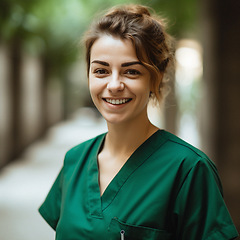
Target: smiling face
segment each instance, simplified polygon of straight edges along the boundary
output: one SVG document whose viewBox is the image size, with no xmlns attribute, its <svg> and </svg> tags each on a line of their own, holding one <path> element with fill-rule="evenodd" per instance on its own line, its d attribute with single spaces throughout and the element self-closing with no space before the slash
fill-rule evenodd
<svg viewBox="0 0 240 240">
<path fill-rule="evenodd" d="M 149 100 L 150 86 L 150 73 L 141 63 L 137 57 L 136 52 L 131 41 L 129 40 L 122 40 L 108 35 L 104 35 L 97 40 L 96 40 L 91 49 L 89 77 L 89 88 L 93 102 L 107 122 L 112 124 L 127 123 L 139 121 L 145 123 L 147 119 L 147 105 Z"/>
</svg>

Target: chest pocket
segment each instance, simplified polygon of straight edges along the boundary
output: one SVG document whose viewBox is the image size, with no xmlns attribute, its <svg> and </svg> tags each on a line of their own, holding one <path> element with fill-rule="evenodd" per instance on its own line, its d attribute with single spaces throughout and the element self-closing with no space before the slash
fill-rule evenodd
<svg viewBox="0 0 240 240">
<path fill-rule="evenodd" d="M 168 232 L 146 227 L 141 227 L 133 225 L 130 225 L 121 221 L 116 218 L 113 218 L 109 226 L 110 240 L 171 240 L 172 238 L 171 239 L 172 234 L 168 233 Z"/>
</svg>

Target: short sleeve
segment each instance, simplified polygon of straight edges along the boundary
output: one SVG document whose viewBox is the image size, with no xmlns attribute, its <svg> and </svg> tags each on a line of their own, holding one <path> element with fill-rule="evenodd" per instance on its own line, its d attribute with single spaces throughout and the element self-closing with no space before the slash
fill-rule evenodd
<svg viewBox="0 0 240 240">
<path fill-rule="evenodd" d="M 189 239 L 200 240 L 228 240 L 236 238 L 238 235 L 237 231 L 233 223 L 223 199 L 222 188 L 215 165 L 208 159 L 201 158 L 189 172 L 177 196 L 174 209 L 174 225 L 177 230 L 176 235 L 176 239 L 183 240 Z"/>
<path fill-rule="evenodd" d="M 60 216 L 61 200 L 62 185 L 63 173 L 63 168 L 62 168 L 56 179 L 49 192 L 45 200 L 39 209 L 39 212 L 41 215 L 51 227 L 55 230 Z"/>
</svg>

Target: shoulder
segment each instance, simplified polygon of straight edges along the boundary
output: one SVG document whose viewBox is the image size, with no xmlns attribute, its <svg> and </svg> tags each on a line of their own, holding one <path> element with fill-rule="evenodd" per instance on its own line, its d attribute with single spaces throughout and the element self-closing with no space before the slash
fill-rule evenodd
<svg viewBox="0 0 240 240">
<path fill-rule="evenodd" d="M 217 184 L 218 188 L 222 193 L 222 187 L 217 168 L 215 164 L 204 152 L 183 140 L 175 135 L 170 133 L 166 131 L 163 131 L 163 136 L 165 139 L 165 143 L 161 152 L 164 151 L 165 159 L 165 165 L 169 164 L 168 165 L 172 173 L 173 171 L 181 186 L 185 182 L 191 183 L 194 179 L 200 183 L 207 183 L 211 182 Z"/>
<path fill-rule="evenodd" d="M 167 131 L 163 130 L 162 129 L 162 134 L 163 136 L 166 140 L 166 146 L 173 150 L 177 151 L 178 155 L 180 156 L 182 155 L 197 156 L 201 158 L 208 158 L 206 154 L 204 152 L 190 144 L 185 141 L 177 136 Z"/>
<path fill-rule="evenodd" d="M 165 142 L 164 146 L 170 155 L 174 155 L 179 158 L 195 158 L 199 159 L 203 158 L 204 159 L 208 159 L 208 157 L 204 152 L 190 144 L 185 141 L 177 136 L 167 131 L 163 130 L 162 131 L 162 137 L 165 138 Z"/>
<path fill-rule="evenodd" d="M 194 167 L 197 166 L 201 166 L 209 168 L 209 166 L 212 170 L 216 171 L 216 167 L 215 165 L 204 152 L 190 144 L 173 134 L 167 131 L 163 130 L 161 132 L 162 137 L 165 138 L 165 142 L 163 146 L 159 149 L 162 155 L 166 156 L 167 160 L 171 162 L 177 167 L 179 167 L 184 168 L 189 170 Z"/>
<path fill-rule="evenodd" d="M 104 133 L 81 143 L 73 147 L 69 150 L 67 152 L 65 156 L 64 163 L 64 165 L 68 165 L 74 163 L 79 160 L 85 157 L 90 154 L 91 151 L 97 151 L 101 144 L 101 143 L 105 136 L 105 133 Z"/>
</svg>

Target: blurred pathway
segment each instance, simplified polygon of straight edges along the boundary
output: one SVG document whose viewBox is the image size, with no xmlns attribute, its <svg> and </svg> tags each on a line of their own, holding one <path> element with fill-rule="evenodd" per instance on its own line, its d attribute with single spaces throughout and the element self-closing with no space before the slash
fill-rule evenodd
<svg viewBox="0 0 240 240">
<path fill-rule="evenodd" d="M 106 131 L 106 126 L 103 120 L 98 118 L 92 110 L 88 109 L 81 109 L 71 120 L 58 124 L 50 129 L 45 138 L 38 141 L 28 148 L 21 158 L 15 161 L 0 171 L 0 240 L 53 240 L 55 236 L 54 232 L 41 217 L 38 212 L 38 208 L 44 199 L 59 171 L 62 165 L 66 151 L 75 145 L 83 141 L 91 138 L 101 133 Z"/>
</svg>

